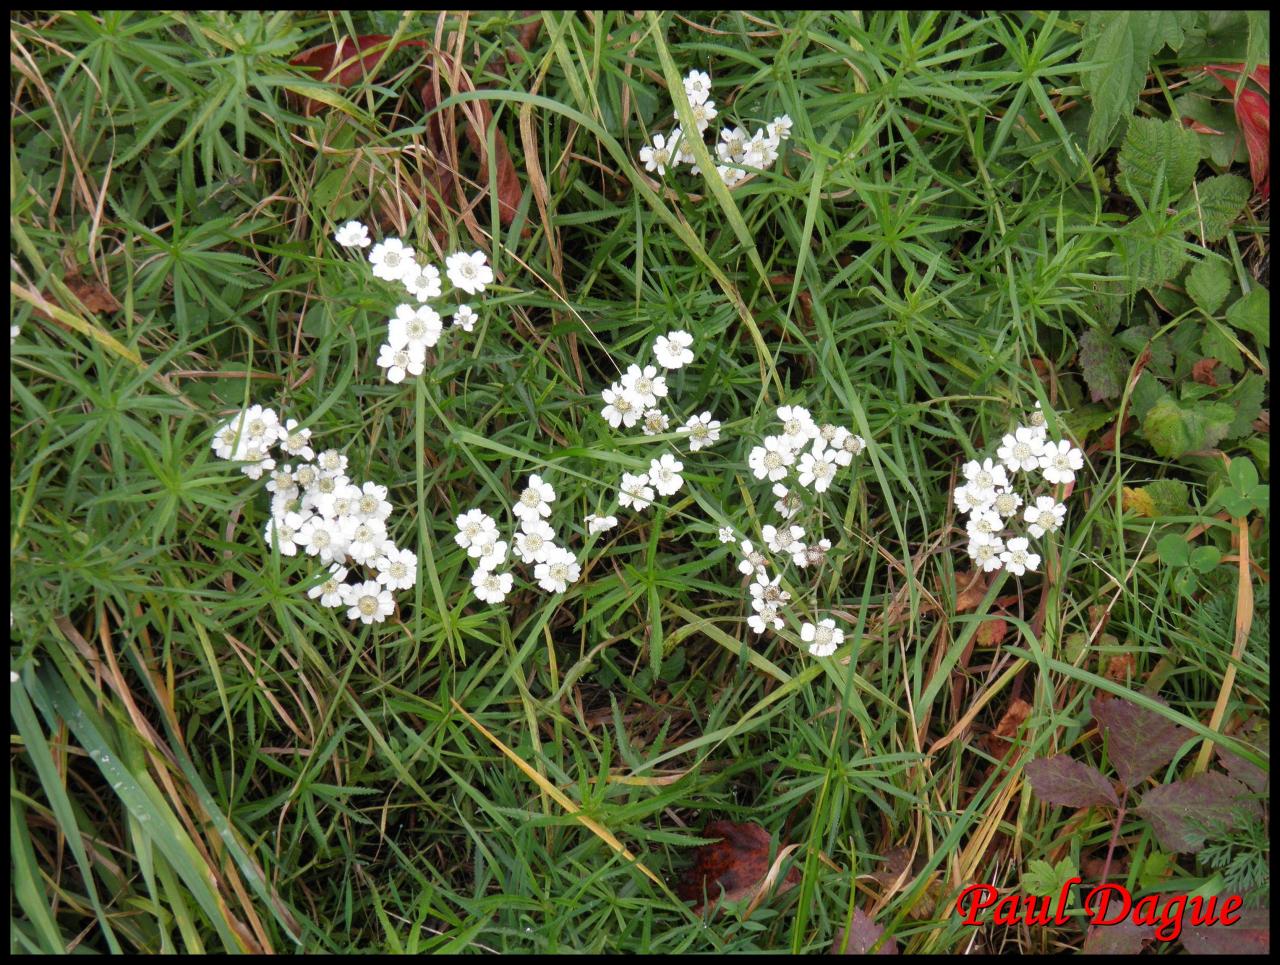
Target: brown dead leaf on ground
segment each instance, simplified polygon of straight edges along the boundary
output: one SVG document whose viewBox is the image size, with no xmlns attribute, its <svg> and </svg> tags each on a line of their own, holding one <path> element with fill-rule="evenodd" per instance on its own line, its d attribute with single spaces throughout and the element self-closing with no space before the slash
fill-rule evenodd
<svg viewBox="0 0 1280 965">
<path fill-rule="evenodd" d="M 1192 379 L 1196 382 L 1208 386 L 1215 387 L 1219 386 L 1212 371 L 1220 362 L 1215 358 L 1205 358 L 1194 363 L 1192 369 Z"/>
<path fill-rule="evenodd" d="M 848 929 L 837 936 L 831 950 L 831 954 L 842 954 L 863 955 L 871 953 L 873 948 L 880 943 L 874 954 L 887 955 L 895 955 L 899 953 L 897 942 L 891 937 L 881 939 L 885 930 L 883 926 L 876 924 L 872 918 L 861 909 L 855 909 Z"/>
<path fill-rule="evenodd" d="M 958 571 L 955 576 L 957 590 L 954 610 L 958 613 L 976 609 L 985 597 L 990 584 L 985 574 L 982 570 Z"/>
<path fill-rule="evenodd" d="M 693 912 L 700 915 L 704 909 L 703 896 L 713 908 L 723 896 L 726 901 L 734 902 L 753 896 L 766 881 L 771 865 L 771 835 L 758 824 L 717 821 L 709 823 L 702 833 L 703 838 L 719 837 L 724 840 L 696 848 L 693 865 L 683 873 L 675 888 L 676 893 L 682 900 L 700 902 Z M 778 883 L 777 894 L 783 893 L 800 882 L 799 870 L 793 866 Z"/>
<path fill-rule="evenodd" d="M 1003 619 L 998 617 L 983 621 L 976 633 L 978 643 L 985 647 L 992 647 L 997 646 L 1002 642 L 1008 631 L 1008 623 Z"/>
<path fill-rule="evenodd" d="M 1014 698 L 1010 702 L 1004 714 L 994 730 L 982 738 L 986 751 L 998 759 L 1003 760 L 1009 750 L 1020 726 L 1025 722 L 1031 711 L 1030 705 L 1020 698 Z"/>
<path fill-rule="evenodd" d="M 1106 674 L 1109 679 L 1121 683 L 1126 683 L 1136 675 L 1136 661 L 1133 653 L 1125 653 L 1109 657 Z"/>
</svg>

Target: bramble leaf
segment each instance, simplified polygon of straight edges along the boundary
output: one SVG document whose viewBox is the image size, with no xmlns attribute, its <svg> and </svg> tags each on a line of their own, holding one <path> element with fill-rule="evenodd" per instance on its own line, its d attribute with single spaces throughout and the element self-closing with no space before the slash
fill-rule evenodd
<svg viewBox="0 0 1280 965">
<path fill-rule="evenodd" d="M 1098 402 L 1121 395 L 1129 370 L 1129 366 L 1124 354 L 1114 339 L 1097 329 L 1090 329 L 1080 338 L 1079 362 L 1083 376 L 1090 390 L 1091 401 Z"/>
<path fill-rule="evenodd" d="M 1173 120 L 1163 121 L 1133 116 L 1130 121 L 1118 159 L 1121 186 L 1133 197 L 1143 203 L 1150 202 L 1156 183 L 1164 183 L 1164 198 L 1178 199 L 1191 187 L 1199 160 L 1199 146 L 1195 134 Z"/>
<path fill-rule="evenodd" d="M 1206 260 L 1198 263 L 1189 272 L 1186 279 L 1186 290 L 1196 304 L 1206 313 L 1211 315 L 1221 307 L 1230 291 L 1231 280 L 1225 267 L 1218 260 Z"/>
<path fill-rule="evenodd" d="M 1118 799 L 1110 783 L 1102 773 L 1092 766 L 1074 760 L 1067 754 L 1059 754 L 1051 757 L 1039 759 L 1029 762 L 1024 770 L 1036 796 L 1047 803 L 1073 807 L 1085 807 L 1095 805 L 1118 805 Z"/>
<path fill-rule="evenodd" d="M 1158 454 L 1167 458 L 1177 458 L 1187 453 L 1212 447 L 1225 437 L 1235 417 L 1232 407 L 1223 403 L 1201 401 L 1188 404 L 1184 404 L 1167 395 L 1158 400 L 1145 415 L 1141 429 L 1142 434 Z"/>
<path fill-rule="evenodd" d="M 1176 852 L 1198 852 L 1209 837 L 1216 837 L 1229 830 L 1245 815 L 1260 816 L 1262 810 L 1245 785 L 1219 772 L 1209 772 L 1157 787 L 1146 793 L 1135 810 L 1149 821 L 1157 840 L 1164 849 Z"/>
<path fill-rule="evenodd" d="M 1195 192 L 1187 196 L 1182 206 L 1189 214 L 1191 229 L 1207 243 L 1219 241 L 1226 237 L 1231 225 L 1245 209 L 1250 193 L 1250 183 L 1237 175 L 1224 174 L 1208 178 L 1197 183 Z"/>
<path fill-rule="evenodd" d="M 1158 768 L 1169 762 L 1182 744 L 1192 736 L 1190 731 L 1155 712 L 1123 699 L 1099 695 L 1094 697 L 1091 706 L 1093 715 L 1107 735 L 1110 760 L 1125 787 L 1135 788 Z"/>
</svg>

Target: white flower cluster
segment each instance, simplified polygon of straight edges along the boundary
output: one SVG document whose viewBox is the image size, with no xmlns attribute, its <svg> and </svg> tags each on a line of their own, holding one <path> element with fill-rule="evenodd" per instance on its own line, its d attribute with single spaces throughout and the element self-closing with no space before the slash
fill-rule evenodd
<svg viewBox="0 0 1280 965">
<path fill-rule="evenodd" d="M 782 433 L 765 437 L 748 455 L 748 464 L 757 479 L 773 481 L 774 508 L 783 518 L 782 526 L 766 525 L 760 530 L 763 543 L 771 552 L 790 559 L 797 567 L 806 568 L 822 562 L 832 545 L 824 536 L 806 542 L 806 530 L 792 521 L 804 502 L 783 483 L 791 466 L 797 469 L 797 483 L 819 495 L 829 488 L 839 469 L 850 466 L 854 457 L 865 449 L 865 440 L 847 429 L 829 424 L 818 425 L 806 408 L 795 405 L 778 407 L 777 416 L 782 425 Z M 781 614 L 791 595 L 780 588 L 780 574 L 768 578 L 769 559 L 745 538 L 738 544 L 742 556 L 738 570 L 756 578 L 750 589 L 754 613 L 747 624 L 758 634 L 768 629 L 781 629 L 784 624 Z M 831 618 L 812 623 L 802 622 L 801 638 L 813 656 L 830 656 L 843 641 L 844 634 Z M 719 538 L 726 543 L 734 538 L 731 530 L 721 529 Z"/>
<path fill-rule="evenodd" d="M 601 414 L 612 428 L 632 428 L 638 424 L 645 435 L 656 435 L 667 432 L 670 422 L 668 415 L 659 408 L 659 400 L 667 398 L 669 391 L 665 374 L 658 374 L 659 365 L 665 372 L 679 369 L 693 361 L 692 336 L 678 329 L 657 337 L 651 347 L 658 366 L 631 364 L 620 380 L 601 392 L 604 403 Z M 684 464 L 671 452 L 651 460 L 647 471 L 637 474 L 623 472 L 617 499 L 619 506 L 641 511 L 651 505 L 657 495 L 672 496 L 682 488 Z M 689 418 L 680 430 L 687 434 L 689 450 L 695 452 L 713 444 L 719 439 L 721 423 L 713 418 L 708 410 Z M 617 524 L 616 516 L 598 517 L 588 517 L 589 530 L 593 533 L 605 531 Z"/>
<path fill-rule="evenodd" d="M 955 488 L 952 495 L 957 509 L 967 516 L 968 554 L 986 573 L 1003 568 L 1017 576 L 1036 571 L 1041 561 L 1040 555 L 1032 552 L 1027 536 L 1011 536 L 1006 529 L 1017 517 L 1024 499 L 1015 489 L 1014 482 L 1021 472 L 1026 484 L 1030 474 L 1038 471 L 1045 482 L 1054 485 L 1070 483 L 1083 465 L 1083 453 L 1065 440 L 1049 441 L 1044 418 L 1038 403 L 1026 425 L 1018 426 L 1013 433 L 1005 435 L 996 451 L 996 459 L 972 460 L 962 467 L 965 483 Z M 1032 537 L 1039 539 L 1059 529 L 1065 517 L 1066 507 L 1051 495 L 1033 493 L 1024 485 L 1025 507 L 1021 515 Z"/>
<path fill-rule="evenodd" d="M 388 537 L 388 520 L 392 511 L 387 488 L 372 482 L 355 483 L 346 475 L 347 457 L 333 448 L 316 454 L 310 444 L 311 432 L 292 419 L 282 423 L 274 409 L 254 405 L 232 417 L 215 431 L 211 446 L 218 457 L 243 462 L 242 472 L 254 481 L 269 473 L 266 489 L 271 492 L 271 516 L 263 535 L 268 547 L 274 543 L 282 555 L 296 556 L 300 548 L 330 568 L 327 580 L 309 590 L 307 595 L 328 607 L 347 606 L 347 618 L 368 624 L 385 620 L 395 609 L 391 591 L 413 588 L 417 575 L 417 557 L 411 550 L 398 548 Z M 347 563 L 373 569 L 375 578 L 347 584 Z M 274 450 L 284 461 L 278 465 Z"/>
<path fill-rule="evenodd" d="M 387 340 L 380 348 L 377 364 L 387 370 L 388 381 L 400 384 L 407 375 L 420 376 L 424 370 L 426 350 L 435 346 L 441 337 L 444 327 L 441 315 L 426 303 L 442 295 L 441 272 L 397 238 L 391 237 L 373 246 L 368 258 L 374 275 L 382 280 L 400 283 L 418 304 L 401 303 L 396 308 L 394 317 L 389 320 Z M 456 292 L 479 295 L 494 281 L 494 274 L 482 251 L 453 253 L 446 258 L 446 276 Z M 364 248 L 371 244 L 367 226 L 351 220 L 336 230 L 335 239 L 342 246 Z M 472 332 L 479 315 L 467 303 L 457 305 L 451 320 L 452 326 L 466 332 Z"/>
<path fill-rule="evenodd" d="M 716 170 L 724 184 L 731 187 L 743 180 L 749 173 L 748 169 L 769 169 L 778 158 L 782 142 L 790 137 L 792 121 L 788 115 L 782 115 L 750 135 L 740 126 L 721 128 L 713 146 L 718 162 Z M 700 174 L 691 145 L 681 128 L 677 126 L 667 135 L 655 134 L 652 143 L 641 148 L 639 154 L 645 169 L 663 176 L 668 168 L 674 169 L 684 163 L 692 165 L 692 174 Z M 718 114 L 715 102 L 710 99 L 711 81 L 709 73 L 693 70 L 685 77 L 683 84 L 698 131 L 698 138 L 702 139 L 710 123 Z M 679 121 L 678 110 L 674 117 Z"/>
<path fill-rule="evenodd" d="M 519 520 L 518 529 L 510 542 L 501 539 L 496 521 L 477 507 L 457 516 L 455 540 L 476 561 L 471 580 L 477 598 L 491 604 L 501 603 L 513 587 L 514 579 L 512 573 L 499 570 L 506 563 L 510 549 L 523 563 L 533 566 L 533 575 L 539 587 L 549 593 L 562 593 L 581 576 L 581 568 L 573 552 L 556 543 L 556 533 L 548 521 L 556 495 L 552 486 L 533 473 L 513 506 L 513 513 Z"/>
</svg>

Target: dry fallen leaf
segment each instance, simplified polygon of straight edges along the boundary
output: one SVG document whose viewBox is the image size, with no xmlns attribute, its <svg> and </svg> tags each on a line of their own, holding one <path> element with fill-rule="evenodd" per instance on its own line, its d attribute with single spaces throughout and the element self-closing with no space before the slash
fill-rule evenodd
<svg viewBox="0 0 1280 965">
<path fill-rule="evenodd" d="M 716 821 L 709 824 L 702 833 L 703 838 L 720 837 L 721 841 L 699 847 L 695 852 L 693 865 L 683 873 L 675 889 L 681 900 L 700 902 L 694 910 L 699 915 L 705 907 L 701 904 L 704 895 L 710 905 L 715 906 L 722 894 L 725 900 L 735 902 L 753 895 L 769 873 L 772 838 L 759 824 Z M 799 869 L 792 867 L 780 882 L 777 889 L 779 894 L 799 883 Z"/>
</svg>

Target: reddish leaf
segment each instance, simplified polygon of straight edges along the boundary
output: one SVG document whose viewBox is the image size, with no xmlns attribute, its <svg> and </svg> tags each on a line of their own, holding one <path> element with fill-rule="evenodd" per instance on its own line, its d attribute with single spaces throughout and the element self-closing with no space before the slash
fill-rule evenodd
<svg viewBox="0 0 1280 965">
<path fill-rule="evenodd" d="M 699 847 L 695 853 L 694 863 L 682 876 L 675 889 L 678 896 L 685 901 L 702 901 L 704 893 L 709 903 L 715 904 L 723 894 L 725 901 L 738 901 L 751 895 L 764 879 L 770 869 L 771 839 L 770 834 L 757 824 L 717 821 L 709 824 L 703 832 L 703 837 L 720 837 L 722 841 Z M 779 885 L 779 893 L 799 883 L 799 871 L 792 867 Z M 700 913 L 702 905 L 694 910 Z"/>
<path fill-rule="evenodd" d="M 1027 764 L 1025 772 L 1035 794 L 1046 803 L 1074 807 L 1084 807 L 1096 805 L 1107 805 L 1118 806 L 1119 802 L 1113 787 L 1101 772 L 1089 765 L 1074 760 L 1067 754 L 1059 754 L 1052 757 L 1034 760 Z"/>
<path fill-rule="evenodd" d="M 1254 792 L 1261 793 L 1265 790 L 1269 782 L 1269 774 L 1258 766 L 1220 747 L 1215 747 L 1218 757 L 1231 776 L 1245 784 Z M 1240 737 L 1258 745 L 1265 753 L 1269 748 L 1269 734 L 1264 730 L 1258 733 L 1240 733 Z"/>
<path fill-rule="evenodd" d="M 1233 925 L 1187 925 L 1180 936 L 1184 949 L 1190 954 L 1269 954 L 1270 925 L 1269 914 L 1265 909 L 1242 909 L 1239 913 L 1239 918 Z"/>
<path fill-rule="evenodd" d="M 1243 74 L 1244 64 L 1229 65 L 1212 65 L 1205 68 L 1206 72 L 1215 77 L 1235 98 L 1234 110 L 1249 152 L 1251 175 L 1255 189 L 1259 190 L 1264 201 L 1269 195 L 1269 99 L 1246 87 L 1237 94 L 1238 75 Z M 1269 66 L 1259 66 L 1249 77 L 1269 95 Z"/>
<path fill-rule="evenodd" d="M 979 627 L 976 634 L 978 643 L 985 647 L 997 646 L 1002 642 L 1008 631 L 1008 625 L 1006 621 L 1000 618 L 992 618 L 984 621 Z"/>
<path fill-rule="evenodd" d="M 1177 852 L 1195 852 L 1202 848 L 1208 836 L 1222 830 L 1229 830 L 1242 814 L 1261 815 L 1260 806 L 1243 784 L 1218 772 L 1207 772 L 1191 778 L 1156 787 L 1146 793 L 1135 811 L 1147 818 L 1157 839 L 1165 850 Z"/>
<path fill-rule="evenodd" d="M 955 610 L 958 613 L 974 609 L 985 599 L 989 584 L 985 573 L 980 570 L 956 572 L 956 593 Z"/>
<path fill-rule="evenodd" d="M 1195 382 L 1208 386 L 1217 387 L 1217 383 L 1212 370 L 1219 364 L 1219 360 L 1214 358 L 1205 358 L 1194 363 L 1192 369 L 1192 377 Z"/>
<path fill-rule="evenodd" d="M 1135 955 L 1141 952 L 1146 942 L 1154 940 L 1155 929 L 1153 925 L 1139 925 L 1127 919 L 1111 925 L 1097 925 L 1091 927 L 1082 948 L 1083 954 L 1126 955 Z"/>
<path fill-rule="evenodd" d="M 1170 761 L 1181 745 L 1192 736 L 1190 731 L 1167 720 L 1162 716 L 1127 700 L 1099 695 L 1093 699 L 1091 708 L 1093 715 L 1107 735 L 1110 760 L 1125 787 L 1135 788 L 1158 768 Z"/>
<path fill-rule="evenodd" d="M 893 887 L 906 869 L 912 853 L 906 845 L 891 849 L 885 853 L 883 860 L 885 866 L 871 873 L 871 877 L 886 889 Z M 904 885 L 912 880 L 912 876 L 908 874 L 903 880 Z"/>
<path fill-rule="evenodd" d="M 1111 680 L 1122 683 L 1127 683 L 1136 673 L 1136 661 L 1133 653 L 1124 653 L 1109 658 L 1105 675 Z"/>
<path fill-rule="evenodd" d="M 354 38 L 343 37 L 336 43 L 323 44 L 309 49 L 291 59 L 290 63 L 295 66 L 314 69 L 318 79 L 345 87 L 355 84 L 365 77 L 386 54 L 389 35 L 370 34 Z M 310 115 L 322 109 L 325 105 L 308 97 L 305 102 L 305 114 Z M 405 40 L 397 43 L 393 50 L 405 46 L 427 47 L 426 41 Z"/>
<path fill-rule="evenodd" d="M 877 925 L 862 909 L 855 909 L 848 929 L 838 936 L 831 950 L 831 954 L 847 954 L 864 955 L 869 953 L 884 933 L 884 926 Z M 899 951 L 895 940 L 891 936 L 880 945 L 876 954 L 885 955 L 896 955 Z"/>
</svg>

